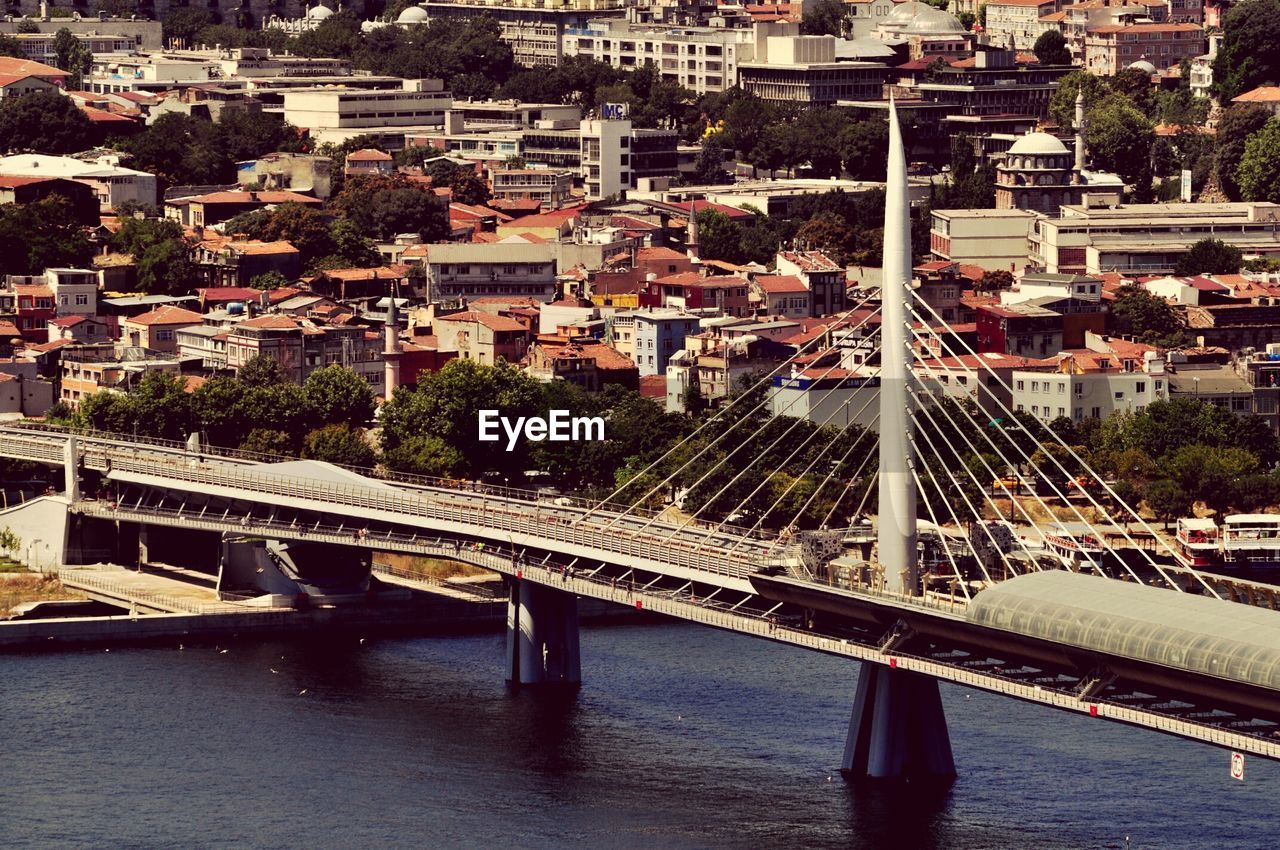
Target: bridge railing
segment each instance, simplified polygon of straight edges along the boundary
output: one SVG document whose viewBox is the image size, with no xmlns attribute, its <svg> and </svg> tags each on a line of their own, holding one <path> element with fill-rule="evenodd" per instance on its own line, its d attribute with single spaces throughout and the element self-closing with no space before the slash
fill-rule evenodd
<svg viewBox="0 0 1280 850">
<path fill-rule="evenodd" d="M 450 490 L 532 503 L 552 501 L 558 506 L 607 516 L 625 514 L 645 519 L 658 519 L 664 511 L 611 502 L 603 502 L 578 496 L 549 496 L 536 490 L 499 485 L 465 479 L 426 476 L 389 470 L 384 467 L 339 466 L 367 478 L 432 489 Z M 202 445 L 198 452 L 192 452 L 184 441 L 31 422 L 16 422 L 3 426 L 0 431 L 29 431 L 53 437 L 76 436 L 88 441 L 81 447 L 86 456 L 101 459 L 101 454 L 91 446 L 104 444 L 114 448 L 134 444 L 152 446 L 198 459 L 204 457 L 234 460 L 257 464 L 270 464 L 299 460 L 295 456 L 254 452 L 234 448 Z M 762 541 L 772 541 L 771 533 L 759 529 L 726 524 L 718 527 L 718 533 Z M 62 457 L 60 446 L 51 453 L 46 447 L 31 459 L 57 461 Z M 715 523 L 698 520 L 689 524 L 690 529 L 710 530 L 717 527 Z M 34 448 L 41 448 L 37 442 L 27 442 Z"/>
<path fill-rule="evenodd" d="M 406 517 L 446 521 L 477 528 L 470 533 L 485 537 L 497 532 L 522 535 L 655 562 L 738 577 L 746 577 L 756 566 L 749 553 L 732 552 L 686 536 L 665 538 L 660 535 L 609 529 L 598 523 L 576 523 L 539 509 L 516 511 L 510 502 L 449 504 L 437 495 L 429 496 L 409 491 L 264 474 L 255 469 L 215 466 L 196 462 L 194 458 L 185 463 L 112 451 L 108 453 L 113 468 L 209 486 L 219 486 L 266 495 L 381 512 L 389 522 L 403 522 Z M 164 465 L 163 472 L 156 469 L 157 462 Z"/>
</svg>

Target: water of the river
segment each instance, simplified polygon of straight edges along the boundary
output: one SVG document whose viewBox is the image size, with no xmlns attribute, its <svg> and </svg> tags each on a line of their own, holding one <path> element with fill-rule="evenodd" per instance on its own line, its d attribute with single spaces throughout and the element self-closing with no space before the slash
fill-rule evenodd
<svg viewBox="0 0 1280 850">
<path fill-rule="evenodd" d="M 583 628 L 583 688 L 573 698 L 507 690 L 501 679 L 501 635 L 318 644 L 283 643 L 132 649 L 0 657 L 0 846 L 124 848 L 622 847 L 1125 848 L 1161 848 L 1280 848 L 1280 766 L 1250 757 L 1246 782 L 1231 780 L 1227 751 L 945 685 L 943 692 L 960 779 L 943 796 L 849 788 L 837 772 L 857 670 L 846 661 L 690 625 L 635 626 Z"/>
</svg>

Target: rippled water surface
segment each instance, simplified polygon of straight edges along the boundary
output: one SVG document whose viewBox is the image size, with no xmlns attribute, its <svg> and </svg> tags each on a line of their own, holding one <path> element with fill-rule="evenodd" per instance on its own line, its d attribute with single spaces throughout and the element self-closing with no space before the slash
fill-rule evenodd
<svg viewBox="0 0 1280 850">
<path fill-rule="evenodd" d="M 212 647 L 121 649 L 0 657 L 0 847 L 778 847 L 1035 848 L 1126 847 L 1229 848 L 1280 848 L 1280 766 L 1250 757 L 1246 782 L 1230 780 L 1226 751 L 949 686 L 943 692 L 960 779 L 944 795 L 848 787 L 837 772 L 857 668 L 843 661 L 690 625 L 583 627 L 583 689 L 574 696 L 509 691 L 503 684 L 501 635 L 359 642 L 235 644 L 224 654 Z"/>
</svg>

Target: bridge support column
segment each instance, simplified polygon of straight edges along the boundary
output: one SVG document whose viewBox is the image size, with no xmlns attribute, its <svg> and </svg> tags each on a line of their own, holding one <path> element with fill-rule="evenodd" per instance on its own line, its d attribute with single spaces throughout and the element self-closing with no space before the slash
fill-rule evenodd
<svg viewBox="0 0 1280 850">
<path fill-rule="evenodd" d="M 73 502 L 79 500 L 79 457 L 76 437 L 72 435 L 67 438 L 63 449 L 64 471 L 64 487 L 67 498 Z"/>
<path fill-rule="evenodd" d="M 507 682 L 518 685 L 563 684 L 577 686 L 581 681 L 577 598 L 572 594 L 527 581 L 518 580 L 512 583 L 508 609 L 507 650 Z"/>
<path fill-rule="evenodd" d="M 955 771 L 946 721 L 936 681 L 921 674 L 897 670 L 874 662 L 862 662 L 841 771 L 850 779 L 891 779 L 940 782 L 954 778 Z"/>
</svg>

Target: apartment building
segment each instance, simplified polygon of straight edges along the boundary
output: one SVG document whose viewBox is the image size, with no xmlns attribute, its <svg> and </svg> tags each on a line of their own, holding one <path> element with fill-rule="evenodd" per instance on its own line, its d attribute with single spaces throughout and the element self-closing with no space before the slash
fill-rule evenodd
<svg viewBox="0 0 1280 850">
<path fill-rule="evenodd" d="M 1150 347 L 1125 342 L 1113 347 L 1095 337 L 1095 348 L 1069 349 L 1058 354 L 1055 372 L 1015 370 L 1011 373 L 1013 410 L 1028 412 L 1046 423 L 1062 416 L 1078 422 L 1086 418 L 1104 419 L 1116 412 L 1137 413 L 1153 402 L 1170 398 L 1164 358 Z"/>
<path fill-rule="evenodd" d="M 1023 51 L 1031 50 L 1042 33 L 1051 27 L 1040 20 L 1060 10 L 1062 0 L 989 0 L 985 3 L 986 13 L 986 33 L 992 45 Z"/>
<path fill-rule="evenodd" d="M 544 209 L 558 209 L 570 199 L 574 175 L 573 171 L 545 169 L 498 169 L 490 170 L 492 197 L 502 200 L 537 200 Z"/>
<path fill-rule="evenodd" d="M 756 48 L 752 29 L 738 28 L 675 26 L 616 20 L 591 20 L 585 27 L 565 33 L 563 52 L 564 58 L 583 57 L 631 71 L 650 63 L 656 66 L 664 80 L 678 83 L 698 95 L 723 91 L 736 85 L 738 62 L 752 60 Z"/>
<path fill-rule="evenodd" d="M 1111 271 L 1138 274 L 1169 274 L 1178 261 L 1196 242 L 1208 238 L 1222 240 L 1249 255 L 1280 258 L 1280 205 L 1267 202 L 1188 204 L 1108 204 L 1099 206 L 1087 193 L 1083 204 L 1062 206 L 1057 216 L 1037 218 L 1029 233 L 1030 259 L 1034 266 L 1048 272 L 1095 275 Z"/>
<path fill-rule="evenodd" d="M 567 37 L 587 28 L 596 18 L 622 17 L 625 13 L 624 4 L 618 0 L 562 0 L 552 3 L 541 0 L 467 0 L 463 2 L 448 0 L 427 0 L 405 11 L 411 14 L 416 10 L 424 10 L 426 20 L 467 19 L 484 15 L 494 18 L 498 23 L 503 41 L 511 45 L 516 63 L 530 67 L 558 65 L 564 56 L 563 43 Z"/>
<path fill-rule="evenodd" d="M 1146 60 L 1159 71 L 1177 68 L 1183 59 L 1192 59 L 1205 53 L 1207 44 L 1203 27 L 1193 23 L 1134 23 L 1101 26 L 1092 28 L 1085 35 L 1085 69 L 1098 76 L 1112 76 L 1136 62 Z"/>
<path fill-rule="evenodd" d="M 490 243 L 431 244 L 423 264 L 426 272 L 427 301 L 431 302 L 492 296 L 528 297 L 547 302 L 554 300 L 557 291 L 554 246 L 546 243 L 530 244 Z"/>
<path fill-rule="evenodd" d="M 426 131 L 433 127 L 443 127 L 445 113 L 453 104 L 452 94 L 444 90 L 442 80 L 405 80 L 401 90 L 371 90 L 338 86 L 296 89 L 284 92 L 282 114 L 285 120 L 295 126 L 308 128 L 316 142 L 336 142 L 367 133 L 379 136 L 393 149 L 403 147 L 405 131 Z"/>
</svg>

